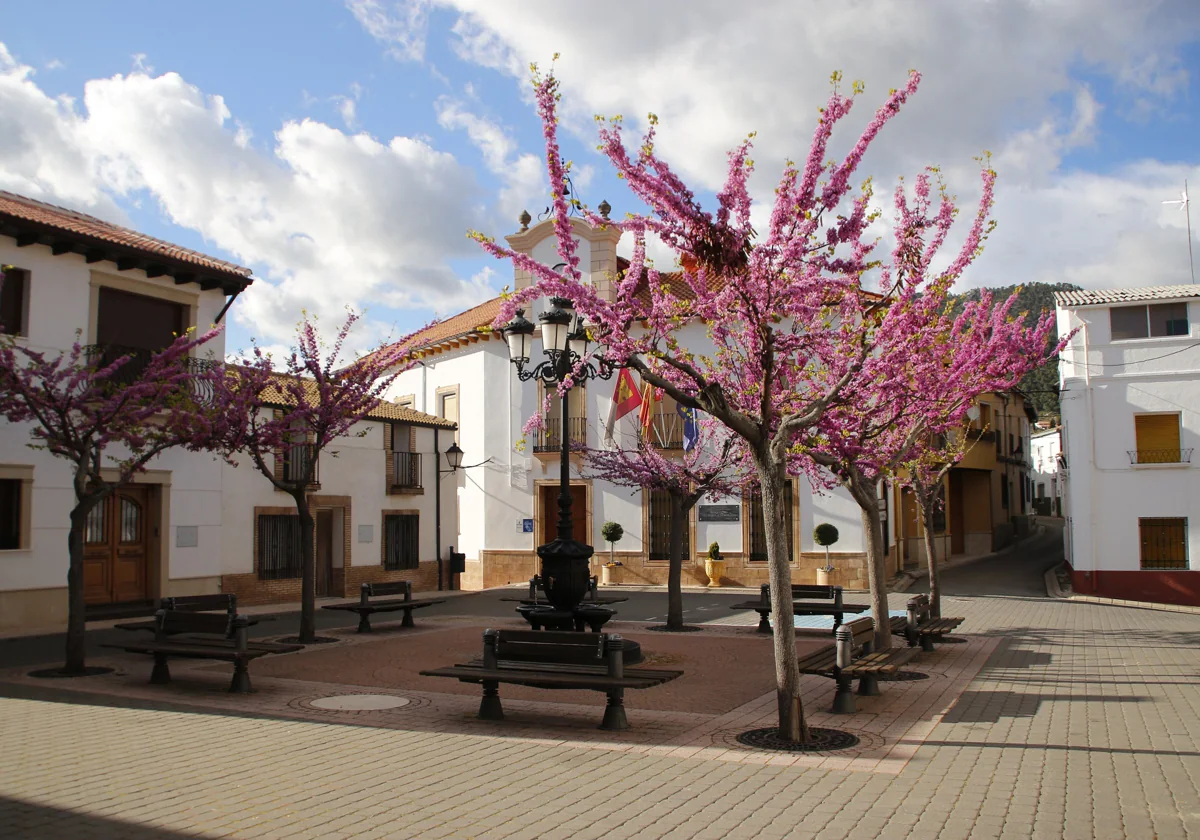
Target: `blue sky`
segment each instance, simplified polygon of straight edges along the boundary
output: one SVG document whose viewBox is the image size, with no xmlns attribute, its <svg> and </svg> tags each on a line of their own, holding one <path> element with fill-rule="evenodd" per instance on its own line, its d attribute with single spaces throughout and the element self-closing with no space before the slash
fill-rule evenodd
<svg viewBox="0 0 1200 840">
<path fill-rule="evenodd" d="M 487 299 L 512 277 L 506 265 L 481 257 L 464 232 L 473 225 L 496 237 L 513 231 L 522 206 L 536 215 L 545 205 L 540 129 L 528 100 L 527 64 L 563 52 L 564 148 L 577 165 L 582 197 L 592 205 L 607 197 L 617 213 L 639 208 L 595 153 L 590 114 L 624 113 L 634 134 L 650 109 L 663 116 L 661 150 L 707 202 L 724 174 L 724 150 L 757 129 L 755 193 L 768 200 L 783 156 L 802 157 L 832 69 L 867 82 L 860 120 L 915 66 L 926 75 L 921 93 L 865 163 L 884 188 L 928 163 L 942 164 L 956 194 L 969 202 L 976 184 L 974 155 L 989 148 L 1000 172 L 997 234 L 966 285 L 991 285 L 1038 280 L 1109 286 L 1189 281 L 1183 217 L 1162 205 L 1191 177 L 1200 195 L 1194 82 L 1200 63 L 1200 7 L 1188 0 L 1133 5 L 1121 0 L 1060 0 L 1044 3 L 931 0 L 918 6 L 875 0 L 839 7 L 770 0 L 748 7 L 705 1 L 587 5 L 528 0 L 314 0 L 184 3 L 42 1 L 0 6 L 0 187 L 96 213 L 166 239 L 249 265 L 259 279 L 229 321 L 229 347 L 284 344 L 303 307 L 335 321 L 346 304 L 368 312 L 360 347 Z"/>
</svg>

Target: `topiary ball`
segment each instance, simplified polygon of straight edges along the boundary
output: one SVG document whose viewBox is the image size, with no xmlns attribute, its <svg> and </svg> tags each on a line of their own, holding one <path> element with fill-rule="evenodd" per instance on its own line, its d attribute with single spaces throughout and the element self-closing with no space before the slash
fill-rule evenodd
<svg viewBox="0 0 1200 840">
<path fill-rule="evenodd" d="M 813 539 L 816 544 L 822 546 L 829 546 L 835 544 L 839 538 L 839 534 L 837 529 L 834 525 L 827 523 L 822 523 L 815 527 L 813 534 Z"/>
<path fill-rule="evenodd" d="M 602 537 L 606 542 L 613 543 L 620 541 L 624 533 L 623 528 L 618 522 L 608 521 L 603 524 L 601 532 Z"/>
</svg>

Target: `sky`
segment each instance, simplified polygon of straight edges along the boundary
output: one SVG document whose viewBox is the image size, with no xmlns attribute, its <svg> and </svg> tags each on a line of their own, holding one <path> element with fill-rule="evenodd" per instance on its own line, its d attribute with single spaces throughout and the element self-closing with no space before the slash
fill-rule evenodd
<svg viewBox="0 0 1200 840">
<path fill-rule="evenodd" d="M 611 0 L 605 3 L 522 0 L 218 0 L 0 3 L 0 188 L 74 208 L 252 268 L 256 281 L 238 300 L 229 318 L 227 348 L 287 346 L 304 311 L 335 330 L 348 307 L 366 314 L 351 343 L 360 351 L 486 300 L 513 282 L 511 266 L 481 254 L 470 229 L 498 238 L 516 231 L 524 208 L 536 218 L 548 205 L 541 131 L 531 100 L 528 64 L 554 65 L 562 83 L 562 141 L 578 196 L 592 207 L 607 199 L 616 217 L 643 209 L 596 150 L 594 114 L 621 115 L 635 143 L 651 111 L 660 117 L 658 150 L 710 208 L 725 177 L 727 151 L 754 131 L 756 218 L 765 218 L 784 159 L 803 160 L 834 70 L 866 85 L 854 112 L 834 137 L 833 151 L 845 153 L 890 88 L 902 86 L 911 67 L 923 72 L 922 88 L 881 136 L 859 170 L 874 177 L 877 204 L 886 211 L 898 179 L 936 164 L 967 212 L 979 189 L 979 157 L 987 151 L 997 172 L 996 233 L 961 283 L 965 287 L 1065 281 L 1089 288 L 1190 283 L 1187 225 L 1174 200 L 1188 179 L 1200 197 L 1195 78 L 1200 70 L 1200 4 L 1194 0 L 846 0 L 838 4 L 797 0 Z M 673 264 L 672 254 L 652 246 L 660 268 Z"/>
</svg>

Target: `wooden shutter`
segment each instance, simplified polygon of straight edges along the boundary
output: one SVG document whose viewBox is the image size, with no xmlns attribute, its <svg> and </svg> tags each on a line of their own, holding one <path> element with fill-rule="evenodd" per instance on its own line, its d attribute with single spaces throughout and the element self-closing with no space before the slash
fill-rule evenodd
<svg viewBox="0 0 1200 840">
<path fill-rule="evenodd" d="M 1166 569 L 1188 569 L 1186 536 L 1187 518 L 1140 518 L 1139 523 L 1139 531 L 1141 546 L 1141 568 L 1145 570 Z"/>
<path fill-rule="evenodd" d="M 1174 463 L 1180 461 L 1180 430 L 1179 415 L 1175 414 L 1135 415 L 1135 429 L 1137 445 L 1137 463 Z"/>
</svg>

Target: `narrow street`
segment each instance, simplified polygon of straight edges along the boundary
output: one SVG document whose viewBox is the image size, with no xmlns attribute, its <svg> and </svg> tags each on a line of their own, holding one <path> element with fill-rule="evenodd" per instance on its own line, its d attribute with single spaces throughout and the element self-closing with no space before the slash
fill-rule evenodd
<svg viewBox="0 0 1200 840">
<path fill-rule="evenodd" d="M 965 597 L 978 596 L 1001 596 L 1046 597 L 1044 572 L 1062 560 L 1062 520 L 1041 519 L 1042 531 L 1003 551 L 942 569 L 940 576 L 944 595 Z M 913 593 L 929 593 L 928 577 L 922 577 L 908 590 Z"/>
</svg>

